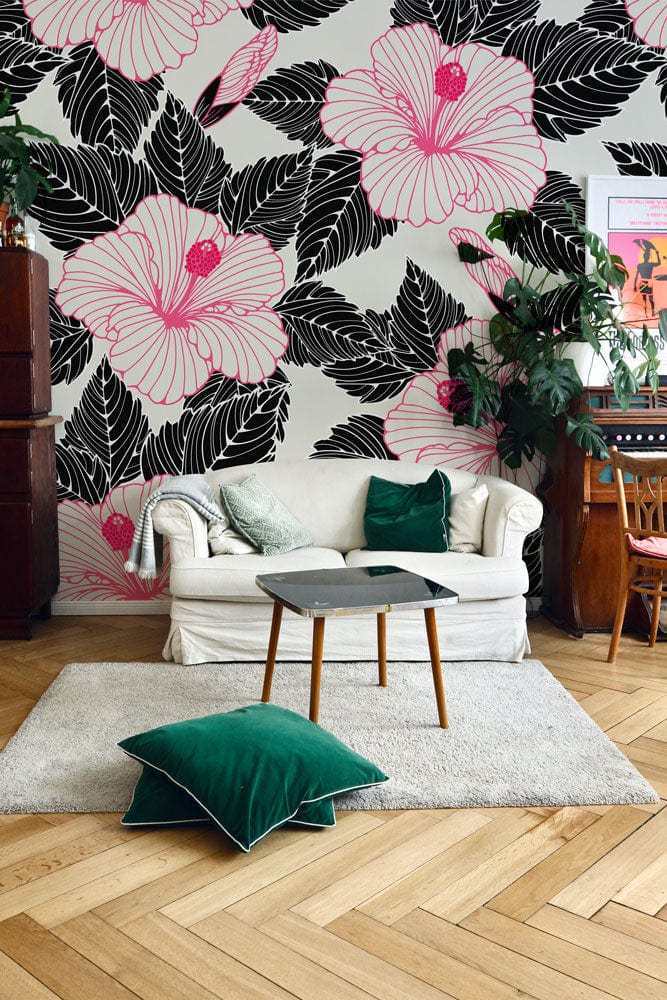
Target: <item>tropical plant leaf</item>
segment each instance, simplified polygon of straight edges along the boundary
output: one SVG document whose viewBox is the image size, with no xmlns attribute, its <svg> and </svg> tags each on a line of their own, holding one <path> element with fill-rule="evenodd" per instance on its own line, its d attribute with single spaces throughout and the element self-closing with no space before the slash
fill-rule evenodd
<svg viewBox="0 0 667 1000">
<path fill-rule="evenodd" d="M 290 139 L 312 146 L 325 148 L 333 144 L 322 130 L 319 115 L 328 83 L 339 75 L 338 70 L 330 63 L 320 60 L 316 62 L 308 61 L 285 68 L 281 68 L 258 83 L 242 102 L 262 119 L 272 124 Z"/>
<path fill-rule="evenodd" d="M 244 8 L 242 12 L 255 26 L 262 28 L 271 24 L 275 26 L 279 32 L 288 32 L 318 25 L 322 21 L 354 0 L 299 0 L 295 2 L 287 3 L 283 0 L 256 0 L 250 8 Z"/>
<path fill-rule="evenodd" d="M 583 450 L 592 453 L 593 457 L 604 460 L 610 456 L 603 435 L 603 430 L 599 425 L 595 424 L 590 414 L 584 413 L 566 417 L 566 434 L 571 436 L 575 444 Z"/>
<path fill-rule="evenodd" d="M 632 20 L 628 13 L 625 0 L 591 0 L 577 20 L 582 27 L 590 27 L 601 33 L 624 39 L 636 43 L 638 39 L 634 31 Z"/>
<path fill-rule="evenodd" d="M 55 50 L 36 43 L 34 39 L 30 40 L 19 37 L 0 36 L 0 93 L 6 88 L 10 89 L 12 97 L 12 110 L 29 96 L 38 86 L 47 74 L 66 63 L 66 57 Z M 8 20 L 4 15 L 0 21 L 0 31 L 3 22 Z"/>
<path fill-rule="evenodd" d="M 147 479 L 158 474 L 194 474 L 235 465 L 270 461 L 274 459 L 277 444 L 283 440 L 289 405 L 289 383 L 283 373 L 279 370 L 262 384 L 246 385 L 216 373 L 197 395 L 199 399 L 193 404 L 192 396 L 177 422 L 165 422 L 157 433 L 150 435 L 145 442 L 141 456 L 142 475 Z"/>
<path fill-rule="evenodd" d="M 149 430 L 148 418 L 143 414 L 140 401 L 135 398 L 111 368 L 105 355 L 83 391 L 81 398 L 72 415 L 64 424 L 64 444 L 87 452 L 99 459 L 107 475 L 110 489 L 137 478 L 139 474 L 139 453 Z"/>
<path fill-rule="evenodd" d="M 132 212 L 140 200 L 158 191 L 156 180 L 146 163 L 136 163 L 127 151 L 114 153 L 104 147 L 92 148 L 80 145 L 77 149 L 39 143 L 32 147 L 33 156 L 48 174 L 53 190 L 52 194 L 40 193 L 30 211 L 40 223 L 40 231 L 49 238 L 54 246 L 68 253 L 77 249 L 81 244 L 115 228 Z"/>
<path fill-rule="evenodd" d="M 397 456 L 390 452 L 384 441 L 384 419 L 374 414 L 352 415 L 346 422 L 333 427 L 329 437 L 315 442 L 311 458 L 327 459 L 332 458 L 374 458 L 384 460 L 396 460 Z"/>
<path fill-rule="evenodd" d="M 72 48 L 68 62 L 59 69 L 55 79 L 60 103 L 73 135 L 89 146 L 103 144 L 114 151 L 125 149 L 133 153 L 144 129 L 157 109 L 159 94 L 163 86 L 161 76 L 156 76 L 145 82 L 131 81 L 105 64 L 91 45 L 85 44 Z"/>
<path fill-rule="evenodd" d="M 534 109 L 533 120 L 540 134 L 546 138 L 561 141 L 599 126 L 605 119 L 618 113 L 631 94 L 639 87 L 649 73 L 662 65 L 663 58 L 647 47 L 602 33 L 575 22 L 563 24 L 548 20 L 538 23 L 528 22 L 510 35 L 503 48 L 503 55 L 515 57 L 526 64 L 535 76 Z"/>
<path fill-rule="evenodd" d="M 273 308 L 279 314 L 290 337 L 290 343 L 283 360 L 300 366 L 311 364 L 319 367 L 337 359 L 359 359 L 369 353 L 369 345 L 374 343 L 374 333 L 364 315 L 357 306 L 347 301 L 342 294 L 320 282 L 308 282 L 295 285 L 287 291 Z"/>
<path fill-rule="evenodd" d="M 339 265 L 349 258 L 378 247 L 385 236 L 395 234 L 398 224 L 395 220 L 381 218 L 369 209 L 366 195 L 359 182 L 361 155 L 350 151 L 337 151 L 323 155 L 314 161 L 306 196 L 303 218 L 298 228 L 296 242 L 297 262 L 296 281 L 303 281 Z"/>
<path fill-rule="evenodd" d="M 49 311 L 51 354 L 51 380 L 53 384 L 65 383 L 69 384 L 81 374 L 90 360 L 92 353 L 92 334 L 79 319 L 64 316 L 55 302 L 55 293 L 52 289 L 49 294 Z"/>
<path fill-rule="evenodd" d="M 481 44 L 501 47 L 508 37 L 524 23 L 533 20 L 540 7 L 540 0 L 477 0 L 476 5 L 477 17 L 471 40 Z"/>
<path fill-rule="evenodd" d="M 667 145 L 660 143 L 632 141 L 624 142 L 602 142 L 605 148 L 613 158 L 619 174 L 629 176 L 667 176 Z"/>
<path fill-rule="evenodd" d="M 58 500 L 73 499 L 82 501 L 90 505 L 101 504 L 110 489 L 108 475 L 100 458 L 76 444 L 65 441 L 56 442 L 55 451 Z"/>
<path fill-rule="evenodd" d="M 581 191 L 568 175 L 555 171 L 548 171 L 546 185 L 539 191 L 530 213 L 519 216 L 503 216 L 502 228 L 504 240 L 510 251 L 529 263 L 546 269 L 553 273 L 560 270 L 567 272 L 585 270 L 584 242 L 563 202 L 566 202 L 574 208 L 578 218 L 582 223 L 585 215 L 585 204 Z"/>
<path fill-rule="evenodd" d="M 307 149 L 297 153 L 268 158 L 262 158 L 230 176 L 225 182 L 220 193 L 219 213 L 227 224 L 232 233 L 251 232 L 265 235 L 275 250 L 283 249 L 293 237 L 303 213 L 304 200 L 311 170 L 311 151 Z"/>
<path fill-rule="evenodd" d="M 581 395 L 583 391 L 583 386 L 572 360 L 555 358 L 549 364 L 542 360 L 531 367 L 529 374 L 529 383 L 532 397 L 534 402 L 546 401 L 549 411 L 553 414 L 563 413 L 573 399 Z"/>
<path fill-rule="evenodd" d="M 471 38 L 477 22 L 477 0 L 396 0 L 390 11 L 395 26 L 403 26 L 424 22 L 437 31 L 444 43 L 453 46 L 460 44 Z"/>
<path fill-rule="evenodd" d="M 406 272 L 395 302 L 391 307 L 390 346 L 394 359 L 414 374 L 430 369 L 437 363 L 439 341 L 443 332 L 464 322 L 466 318 L 465 307 L 446 292 L 434 278 L 408 258 L 406 262 Z"/>
<path fill-rule="evenodd" d="M 157 121 L 144 148 L 144 154 L 156 177 L 161 191 L 178 197 L 185 205 L 217 214 L 221 186 L 231 172 L 231 165 L 225 160 L 223 151 L 204 130 L 198 121 L 180 100 L 168 92 L 164 109 Z"/>
</svg>

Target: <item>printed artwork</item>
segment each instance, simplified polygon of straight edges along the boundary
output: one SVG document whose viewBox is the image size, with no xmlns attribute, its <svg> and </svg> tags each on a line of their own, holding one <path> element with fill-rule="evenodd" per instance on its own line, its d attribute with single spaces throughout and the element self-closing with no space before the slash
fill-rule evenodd
<svg viewBox="0 0 667 1000">
<path fill-rule="evenodd" d="M 5 0 L 0 11 L 0 86 L 11 88 L 15 110 L 62 141 L 34 148 L 54 187 L 34 205 L 40 251 L 50 260 L 53 410 L 64 415 L 57 448 L 63 602 L 143 602 L 167 597 L 168 561 L 155 581 L 141 581 L 123 571 L 133 521 L 147 496 L 165 476 L 285 457 L 376 457 L 498 473 L 535 490 L 543 470 L 534 462 L 511 474 L 497 459 L 495 427 L 473 430 L 454 423 L 461 388 L 447 370 L 447 350 L 471 338 L 488 354 L 491 300 L 522 267 L 581 268 L 585 257 L 563 200 L 584 218 L 583 179 L 588 172 L 667 177 L 667 143 L 662 143 L 667 89 L 667 0 L 582 0 L 558 14 L 543 0 L 26 0 Z M 493 253 L 484 231 L 493 213 L 507 206 L 528 210 L 526 234 L 509 260 L 495 257 L 483 266 L 458 263 L 454 247 L 463 239 Z M 658 308 L 667 241 L 635 234 L 632 251 L 639 313 Z M 572 302 L 562 302 L 559 315 L 564 330 L 576 321 Z M 539 579 L 539 544 L 530 549 L 532 588 Z"/>
</svg>

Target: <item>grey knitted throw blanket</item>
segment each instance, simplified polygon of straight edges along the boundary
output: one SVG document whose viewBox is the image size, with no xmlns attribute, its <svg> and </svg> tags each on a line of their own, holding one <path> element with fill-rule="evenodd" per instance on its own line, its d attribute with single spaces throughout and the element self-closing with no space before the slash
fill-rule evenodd
<svg viewBox="0 0 667 1000">
<path fill-rule="evenodd" d="M 227 522 L 228 519 L 217 502 L 206 480 L 201 476 L 173 476 L 163 483 L 145 502 L 139 515 L 125 568 L 127 572 L 136 573 L 143 579 L 154 578 L 162 563 L 162 536 L 154 532 L 152 516 L 154 508 L 160 500 L 171 499 L 181 500 L 189 504 L 210 522 Z"/>
</svg>

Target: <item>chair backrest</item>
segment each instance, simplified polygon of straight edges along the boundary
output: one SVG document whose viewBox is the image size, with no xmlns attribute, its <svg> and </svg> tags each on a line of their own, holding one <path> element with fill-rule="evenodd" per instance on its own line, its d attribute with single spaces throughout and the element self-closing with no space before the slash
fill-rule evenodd
<svg viewBox="0 0 667 1000">
<path fill-rule="evenodd" d="M 641 454 L 619 451 L 615 445 L 609 448 L 618 508 L 620 528 L 623 535 L 630 529 L 635 537 L 646 537 L 650 535 L 666 535 L 665 526 L 664 503 L 667 498 L 667 487 L 664 482 L 667 477 L 667 452 Z M 629 528 L 626 494 L 626 485 L 630 485 L 630 497 L 634 507 L 634 525 Z M 630 482 L 626 481 L 626 474 L 631 477 Z"/>
</svg>

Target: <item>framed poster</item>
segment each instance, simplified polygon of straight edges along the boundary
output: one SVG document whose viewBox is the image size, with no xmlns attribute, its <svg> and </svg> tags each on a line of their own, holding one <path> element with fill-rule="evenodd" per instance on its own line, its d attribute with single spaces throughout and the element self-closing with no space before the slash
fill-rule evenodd
<svg viewBox="0 0 667 1000">
<path fill-rule="evenodd" d="M 650 177 L 590 175 L 587 180 L 586 219 L 588 228 L 603 238 L 612 253 L 621 257 L 628 272 L 628 278 L 622 291 L 622 321 L 629 326 L 646 327 L 657 330 L 659 310 L 667 308 L 667 178 Z M 660 339 L 659 350 L 664 363 L 665 343 Z"/>
</svg>

